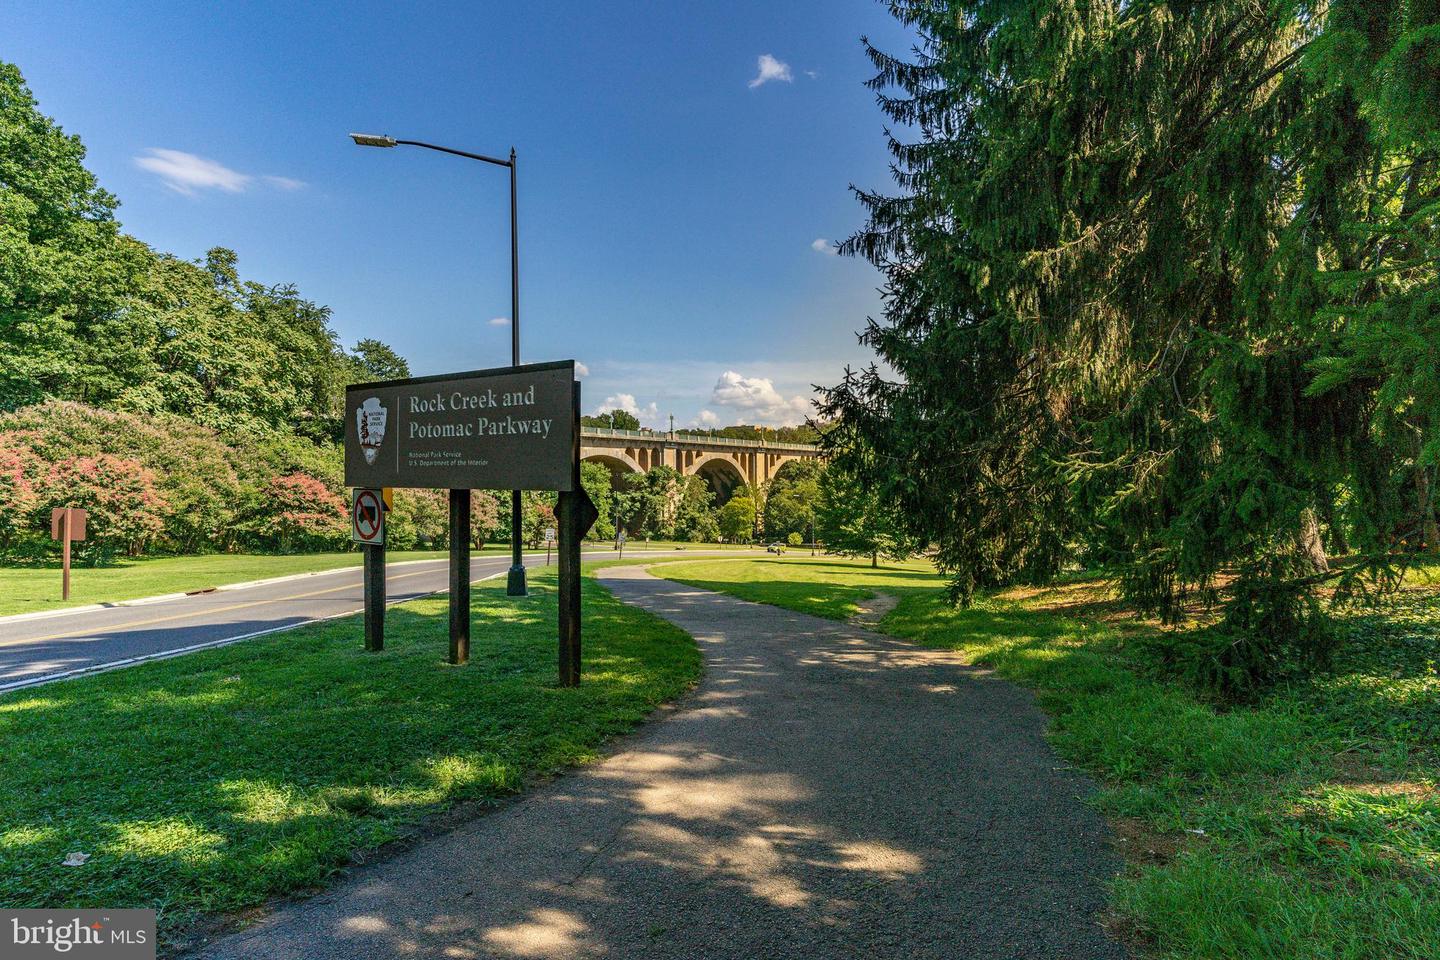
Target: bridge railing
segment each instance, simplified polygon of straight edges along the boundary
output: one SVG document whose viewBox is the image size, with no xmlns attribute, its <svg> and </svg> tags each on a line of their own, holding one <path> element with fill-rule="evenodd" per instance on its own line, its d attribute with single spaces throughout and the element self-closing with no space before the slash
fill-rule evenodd
<svg viewBox="0 0 1440 960">
<path fill-rule="evenodd" d="M 812 444 L 759 440 L 748 440 L 678 432 L 673 433 L 638 430 L 627 430 L 586 426 L 581 429 L 582 437 L 634 439 L 649 443 L 692 443 L 702 445 L 724 446 L 814 455 L 818 453 L 818 447 Z"/>
</svg>

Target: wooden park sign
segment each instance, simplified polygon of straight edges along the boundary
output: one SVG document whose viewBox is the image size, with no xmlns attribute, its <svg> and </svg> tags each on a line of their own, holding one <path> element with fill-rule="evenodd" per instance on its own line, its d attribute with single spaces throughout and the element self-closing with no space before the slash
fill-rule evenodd
<svg viewBox="0 0 1440 960">
<path fill-rule="evenodd" d="M 366 649 L 383 649 L 384 581 L 384 542 L 370 543 L 360 533 L 371 531 L 371 498 L 365 492 L 397 487 L 450 490 L 450 662 L 461 665 L 468 660 L 470 629 L 470 489 L 558 491 L 559 561 L 559 672 L 562 685 L 577 685 L 580 674 L 580 542 L 596 518 L 596 511 L 579 481 L 580 385 L 574 378 L 574 360 L 350 386 L 346 394 L 345 485 L 357 489 L 352 525 L 365 553 Z"/>
<path fill-rule="evenodd" d="M 70 595 L 71 546 L 72 541 L 82 541 L 86 539 L 86 528 L 88 513 L 85 509 L 72 507 L 52 507 L 51 520 L 51 535 L 53 539 L 62 541 L 62 600 L 68 600 Z"/>
</svg>

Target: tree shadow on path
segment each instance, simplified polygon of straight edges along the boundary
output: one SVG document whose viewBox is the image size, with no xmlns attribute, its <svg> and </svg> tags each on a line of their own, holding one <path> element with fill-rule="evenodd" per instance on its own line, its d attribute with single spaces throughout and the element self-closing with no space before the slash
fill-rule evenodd
<svg viewBox="0 0 1440 960">
<path fill-rule="evenodd" d="M 1080 799 L 1091 786 L 1056 761 L 1043 737 L 1045 722 L 1028 694 L 945 651 L 927 650 L 838 623 L 724 597 L 620 567 L 600 574 L 616 595 L 665 617 L 693 634 L 707 658 L 703 685 L 670 716 L 643 729 L 621 754 L 553 783 L 500 812 L 360 874 L 340 889 L 283 911 L 255 929 L 215 943 L 203 957 L 702 957 L 1111 958 L 1125 955 L 1097 924 L 1105 882 L 1118 868 L 1105 846 L 1105 827 Z"/>
</svg>

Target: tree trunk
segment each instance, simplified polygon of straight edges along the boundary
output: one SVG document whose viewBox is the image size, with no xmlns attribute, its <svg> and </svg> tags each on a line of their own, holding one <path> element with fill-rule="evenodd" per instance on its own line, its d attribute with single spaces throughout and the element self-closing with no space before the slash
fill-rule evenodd
<svg viewBox="0 0 1440 960">
<path fill-rule="evenodd" d="M 1440 524 L 1437 524 L 1436 508 L 1429 473 L 1425 468 L 1417 469 L 1416 477 L 1418 505 L 1422 524 L 1422 545 L 1424 552 L 1432 554 L 1440 553 Z"/>
<path fill-rule="evenodd" d="M 1296 546 L 1302 560 L 1316 573 L 1328 572 L 1329 568 L 1316 512 L 1313 508 L 1306 508 L 1301 515 L 1301 524 L 1296 536 Z"/>
<path fill-rule="evenodd" d="M 1330 553 L 1339 556 L 1345 556 L 1349 554 L 1350 550 L 1343 526 L 1335 506 L 1333 491 L 1327 487 L 1322 493 L 1319 505 L 1320 517 L 1324 524 L 1329 536 Z"/>
<path fill-rule="evenodd" d="M 878 551 L 872 551 L 872 568 L 878 568 Z"/>
</svg>

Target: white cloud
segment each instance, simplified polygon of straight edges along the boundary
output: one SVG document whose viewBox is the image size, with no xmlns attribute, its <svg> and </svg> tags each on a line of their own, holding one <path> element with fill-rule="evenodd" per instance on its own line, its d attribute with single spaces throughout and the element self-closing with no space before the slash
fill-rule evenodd
<svg viewBox="0 0 1440 960">
<path fill-rule="evenodd" d="M 133 158 L 136 165 L 159 176 L 167 186 L 183 194 L 190 195 L 201 189 L 217 189 L 234 193 L 242 192 L 253 181 L 252 177 L 229 168 L 218 162 L 183 151 L 160 148 L 148 148 L 143 156 Z"/>
<path fill-rule="evenodd" d="M 616 409 L 622 410 L 633 415 L 638 415 L 639 410 L 635 396 L 626 392 L 607 396 L 597 409 L 597 415 L 609 412 Z"/>
<path fill-rule="evenodd" d="M 590 372 L 588 366 L 582 362 L 578 361 L 575 361 L 575 372 L 577 377 L 582 379 L 588 376 Z"/>
<path fill-rule="evenodd" d="M 721 418 L 714 412 L 708 409 L 701 409 L 691 426 L 708 429 L 719 427 L 721 423 Z"/>
<path fill-rule="evenodd" d="M 258 180 L 275 188 L 288 191 L 296 190 L 305 186 L 304 182 L 293 178 L 269 175 L 258 178 L 232 169 L 217 161 L 188 152 L 164 148 L 147 148 L 142 155 L 132 158 L 138 167 L 158 176 L 167 187 L 187 196 L 193 196 L 199 191 L 213 189 L 233 193 L 244 192 Z"/>
<path fill-rule="evenodd" d="M 793 82 L 793 76 L 789 65 L 776 59 L 773 55 L 767 53 L 759 56 L 758 61 L 758 71 L 756 77 L 749 81 L 748 85 L 751 90 L 769 82 L 776 81 Z"/>
<path fill-rule="evenodd" d="M 494 317 L 488 321 L 488 324 L 495 327 L 508 326 L 510 322 L 508 317 Z"/>
<path fill-rule="evenodd" d="M 706 420 L 696 420 L 701 409 L 708 409 L 717 416 L 719 426 L 743 422 L 760 423 L 761 419 L 748 412 L 742 416 L 738 410 L 719 406 L 711 402 L 714 385 L 724 371 L 741 371 L 747 377 L 768 377 L 782 398 L 794 395 L 812 396 L 811 384 L 832 385 L 840 382 L 845 366 L 862 367 L 878 360 L 864 347 L 853 346 L 838 352 L 810 350 L 806 359 L 779 359 L 742 354 L 703 359 L 678 357 L 663 361 L 633 359 L 623 355 L 597 358 L 591 368 L 591 375 L 584 381 L 586 413 L 592 413 L 600 398 L 621 392 L 656 400 L 664 414 L 675 413 L 677 425 L 708 426 Z M 796 424 L 815 411 L 798 404 L 777 422 Z M 897 376 L 881 362 L 882 375 Z M 765 425 L 775 425 L 775 421 L 763 421 Z"/>
<path fill-rule="evenodd" d="M 818 71 L 812 70 L 805 70 L 804 72 L 806 76 L 813 80 L 817 80 L 819 77 Z"/>
<path fill-rule="evenodd" d="M 833 242 L 825 238 L 816 238 L 810 245 L 812 250 L 830 255 L 837 255 L 837 250 Z"/>
<path fill-rule="evenodd" d="M 596 410 L 596 415 L 601 415 L 617 409 L 628 413 L 637 418 L 644 425 L 654 427 L 660 419 L 657 403 L 653 401 L 644 407 L 639 406 L 635 396 L 628 393 L 618 393 L 606 397 Z"/>
<path fill-rule="evenodd" d="M 800 423 L 812 412 L 811 402 L 801 395 L 795 395 L 787 399 L 775 388 L 772 379 L 759 377 L 747 377 L 733 370 L 728 370 L 721 374 L 713 389 L 710 404 L 734 409 L 756 422 L 776 425 Z"/>
</svg>

